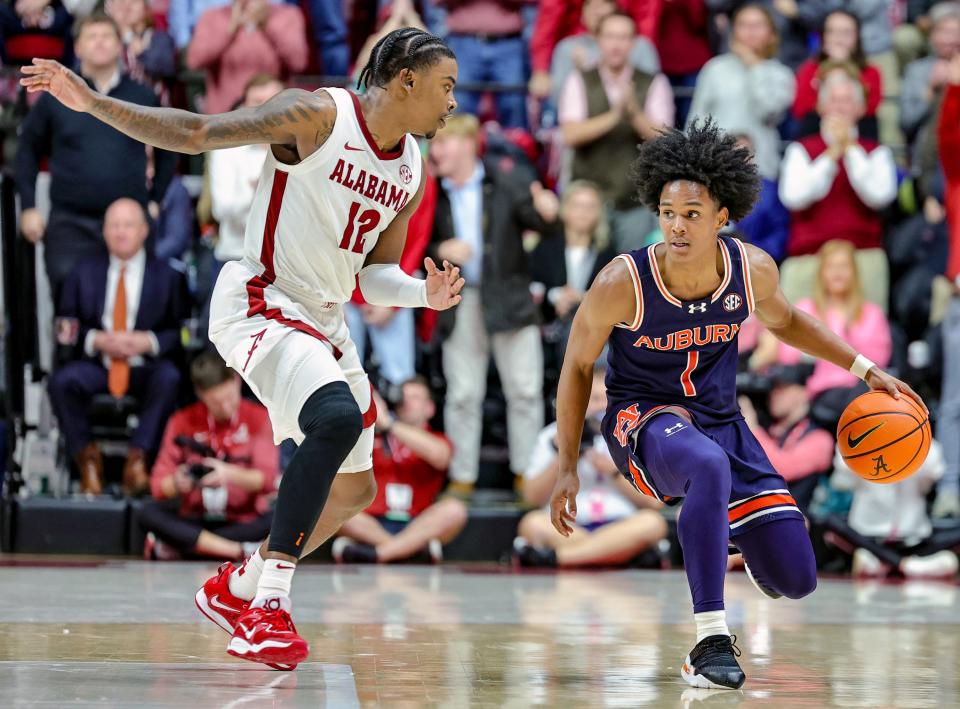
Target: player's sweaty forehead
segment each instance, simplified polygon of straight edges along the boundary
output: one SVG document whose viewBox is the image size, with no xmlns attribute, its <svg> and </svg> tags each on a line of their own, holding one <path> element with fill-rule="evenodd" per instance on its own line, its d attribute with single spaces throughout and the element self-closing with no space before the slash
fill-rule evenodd
<svg viewBox="0 0 960 709">
<path fill-rule="evenodd" d="M 703 206 L 713 206 L 713 200 L 706 187 L 700 183 L 688 180 L 675 180 L 665 184 L 661 192 L 660 205 L 667 206 L 680 205 Z"/>
</svg>

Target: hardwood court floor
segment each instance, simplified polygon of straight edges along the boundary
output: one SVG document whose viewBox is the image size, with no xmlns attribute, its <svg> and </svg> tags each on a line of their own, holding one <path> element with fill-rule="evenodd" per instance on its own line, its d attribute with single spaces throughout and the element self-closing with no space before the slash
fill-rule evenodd
<svg viewBox="0 0 960 709">
<path fill-rule="evenodd" d="M 737 637 L 748 682 L 739 693 L 692 690 L 679 678 L 679 666 L 693 642 L 688 593 L 682 572 L 511 573 L 491 567 L 335 567 L 306 564 L 297 574 L 293 591 L 295 620 L 312 647 L 310 660 L 293 673 L 276 673 L 225 655 L 226 634 L 198 615 L 192 594 L 216 565 L 110 562 L 68 567 L 9 566 L 0 561 L 0 705 L 15 707 L 391 707 L 775 707 L 960 707 L 960 599 L 957 585 L 940 583 L 858 584 L 843 580 L 823 580 L 813 597 L 799 601 L 765 599 L 739 574 L 732 574 L 727 583 L 728 620 Z"/>
</svg>

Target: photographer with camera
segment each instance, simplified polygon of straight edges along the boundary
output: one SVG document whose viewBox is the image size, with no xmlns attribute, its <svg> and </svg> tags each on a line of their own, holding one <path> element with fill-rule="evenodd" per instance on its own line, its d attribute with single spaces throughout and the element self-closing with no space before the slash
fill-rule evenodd
<svg viewBox="0 0 960 709">
<path fill-rule="evenodd" d="M 203 352 L 191 364 L 191 377 L 199 401 L 175 413 L 168 422 L 159 454 L 151 475 L 151 489 L 155 499 L 146 503 L 141 512 L 141 523 L 147 534 L 144 557 L 166 559 L 187 556 L 200 556 L 227 559 L 242 559 L 268 535 L 272 517 L 269 501 L 276 488 L 279 458 L 266 408 L 241 397 L 241 380 L 215 352 Z"/>
<path fill-rule="evenodd" d="M 522 566 L 570 567 L 623 565 L 644 552 L 651 550 L 667 535 L 667 523 L 659 511 L 661 503 L 640 493 L 618 472 L 600 432 L 600 423 L 607 406 L 605 382 L 606 368 L 601 361 L 594 368 L 592 389 L 587 408 L 578 464 L 580 487 L 576 499 L 577 523 L 571 536 L 563 537 L 553 528 L 547 503 L 554 486 L 559 466 L 559 456 L 556 442 L 557 426 L 553 422 L 538 434 L 533 455 L 524 475 L 523 495 L 526 502 L 542 508 L 527 513 L 521 520 L 514 544 L 514 558 Z"/>
</svg>

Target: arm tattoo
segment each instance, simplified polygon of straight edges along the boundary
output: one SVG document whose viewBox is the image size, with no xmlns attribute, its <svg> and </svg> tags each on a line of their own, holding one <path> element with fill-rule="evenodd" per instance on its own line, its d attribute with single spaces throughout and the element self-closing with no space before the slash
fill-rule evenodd
<svg viewBox="0 0 960 709">
<path fill-rule="evenodd" d="M 325 92 L 315 94 L 295 89 L 282 92 L 261 106 L 207 116 L 176 109 L 146 107 L 98 95 L 89 113 L 136 140 L 162 149 L 191 153 L 250 144 L 265 143 L 297 146 L 302 158 L 323 144 L 333 128 L 336 112 L 332 98 Z"/>
</svg>

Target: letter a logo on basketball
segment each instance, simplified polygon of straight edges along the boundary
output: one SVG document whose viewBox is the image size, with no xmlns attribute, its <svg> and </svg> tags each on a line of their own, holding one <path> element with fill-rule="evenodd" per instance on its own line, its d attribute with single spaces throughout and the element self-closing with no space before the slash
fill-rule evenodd
<svg viewBox="0 0 960 709">
<path fill-rule="evenodd" d="M 876 458 L 872 458 L 875 464 L 874 476 L 878 476 L 882 472 L 889 473 L 891 472 L 889 468 L 885 463 L 882 454 Z"/>
<path fill-rule="evenodd" d="M 885 422 L 882 422 L 857 437 L 853 437 L 849 431 L 847 443 L 849 448 L 854 449 L 870 435 L 884 425 Z"/>
</svg>

